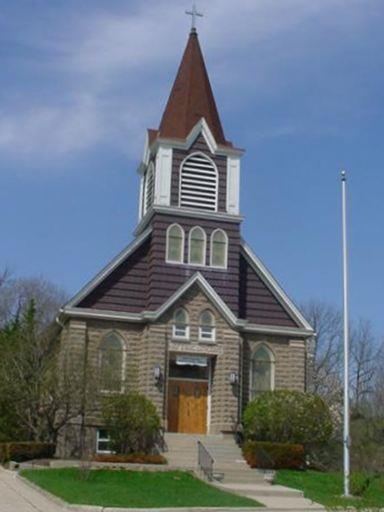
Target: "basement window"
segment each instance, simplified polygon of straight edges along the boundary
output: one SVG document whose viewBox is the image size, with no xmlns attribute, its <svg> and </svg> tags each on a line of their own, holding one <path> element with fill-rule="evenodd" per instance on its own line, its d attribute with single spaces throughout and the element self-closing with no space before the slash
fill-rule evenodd
<svg viewBox="0 0 384 512">
<path fill-rule="evenodd" d="M 110 447 L 110 438 L 106 429 L 97 429 L 96 436 L 96 452 L 102 454 L 108 454 L 112 453 Z"/>
</svg>

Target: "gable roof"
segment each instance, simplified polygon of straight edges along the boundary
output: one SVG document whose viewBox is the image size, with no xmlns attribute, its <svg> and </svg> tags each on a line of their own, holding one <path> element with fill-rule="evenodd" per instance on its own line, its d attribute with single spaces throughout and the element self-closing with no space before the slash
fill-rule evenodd
<svg viewBox="0 0 384 512">
<path fill-rule="evenodd" d="M 195 273 L 187 279 L 176 279 L 169 288 L 169 295 L 164 295 L 164 301 L 150 309 L 148 300 L 151 293 L 145 273 L 148 269 L 146 263 L 151 240 L 149 228 L 138 237 L 62 308 L 61 312 L 69 316 L 122 320 L 138 322 L 154 321 L 167 311 L 192 285 L 198 285 L 231 326 L 245 331 L 309 337 L 313 332 L 312 328 L 266 268 L 243 240 L 240 247 L 241 258 L 246 259 L 246 263 L 258 277 L 260 284 L 255 286 L 248 271 L 245 275 L 245 279 L 250 281 L 250 297 L 243 291 L 246 301 L 256 299 L 257 307 L 247 309 L 244 316 L 240 305 L 239 310 L 233 305 L 229 306 L 221 296 L 220 289 L 216 289 L 217 281 L 213 281 L 208 268 Z M 139 268 L 143 275 L 138 275 Z"/>
<path fill-rule="evenodd" d="M 242 239 L 242 251 L 247 261 L 258 276 L 271 292 L 290 317 L 294 319 L 297 326 L 305 329 L 313 333 L 313 330 L 311 326 L 294 303 L 275 279 L 267 268 L 252 250 L 250 246 Z"/>
<path fill-rule="evenodd" d="M 149 236 L 152 231 L 152 227 L 149 227 L 138 236 L 114 258 L 92 279 L 75 295 L 64 305 L 62 309 L 72 308 L 77 306 L 90 294 L 112 274 L 112 272 L 116 269 L 132 255 L 143 243 Z"/>
<path fill-rule="evenodd" d="M 170 95 L 161 120 L 159 130 L 159 136 L 163 138 L 174 138 L 185 139 L 196 124 L 201 118 L 205 119 L 218 144 L 229 145 L 225 138 L 208 75 L 196 31 L 192 30 L 190 34 Z"/>
</svg>

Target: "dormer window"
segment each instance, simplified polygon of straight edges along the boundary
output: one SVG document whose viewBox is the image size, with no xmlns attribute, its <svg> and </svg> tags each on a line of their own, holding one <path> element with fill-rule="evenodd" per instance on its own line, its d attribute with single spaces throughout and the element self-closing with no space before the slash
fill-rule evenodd
<svg viewBox="0 0 384 512">
<path fill-rule="evenodd" d="M 200 209 L 211 211 L 217 211 L 218 174 L 215 164 L 207 157 L 201 153 L 194 153 L 185 159 L 181 166 L 180 179 L 180 199 L 179 203 L 181 207 Z"/>
<path fill-rule="evenodd" d="M 145 215 L 148 210 L 152 206 L 154 197 L 154 166 L 151 162 L 144 175 L 143 203 L 143 214 Z"/>
</svg>

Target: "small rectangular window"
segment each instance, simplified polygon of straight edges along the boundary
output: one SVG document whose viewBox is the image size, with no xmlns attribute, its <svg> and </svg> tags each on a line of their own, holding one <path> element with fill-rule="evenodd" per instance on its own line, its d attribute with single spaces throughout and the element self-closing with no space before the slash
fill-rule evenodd
<svg viewBox="0 0 384 512">
<path fill-rule="evenodd" d="M 112 453 L 110 447 L 110 438 L 107 431 L 104 429 L 97 429 L 96 442 L 96 452 L 99 453 L 103 453 L 108 454 Z"/>
</svg>

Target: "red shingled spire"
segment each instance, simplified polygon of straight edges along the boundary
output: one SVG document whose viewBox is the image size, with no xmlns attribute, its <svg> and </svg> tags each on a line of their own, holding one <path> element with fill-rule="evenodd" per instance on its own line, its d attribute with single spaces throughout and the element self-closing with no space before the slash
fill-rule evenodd
<svg viewBox="0 0 384 512">
<path fill-rule="evenodd" d="M 166 138 L 178 138 L 185 139 L 199 120 L 204 117 L 218 144 L 226 145 L 230 144 L 225 138 L 210 83 L 196 31 L 192 29 L 165 110 L 159 128 L 159 136 Z"/>
</svg>

